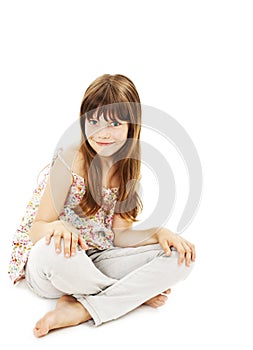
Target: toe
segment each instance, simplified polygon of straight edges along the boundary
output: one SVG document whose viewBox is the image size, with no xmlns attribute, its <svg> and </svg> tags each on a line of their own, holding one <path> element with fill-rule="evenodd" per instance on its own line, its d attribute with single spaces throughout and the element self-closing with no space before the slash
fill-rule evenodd
<svg viewBox="0 0 253 350">
<path fill-rule="evenodd" d="M 169 294 L 171 293 L 171 289 L 168 289 L 166 290 L 162 293 Z"/>
<path fill-rule="evenodd" d="M 33 331 L 33 332 L 36 337 L 40 337 L 41 335 L 41 333 L 40 328 L 35 327 Z"/>
<path fill-rule="evenodd" d="M 46 326 L 45 321 L 44 324 L 42 320 L 41 320 L 37 322 L 33 331 L 35 336 L 37 337 L 41 337 L 45 335 L 49 332 L 49 328 L 47 324 Z"/>
<path fill-rule="evenodd" d="M 157 301 L 153 304 L 156 304 L 153 306 L 157 308 L 164 305 L 165 303 L 161 301 Z"/>
</svg>

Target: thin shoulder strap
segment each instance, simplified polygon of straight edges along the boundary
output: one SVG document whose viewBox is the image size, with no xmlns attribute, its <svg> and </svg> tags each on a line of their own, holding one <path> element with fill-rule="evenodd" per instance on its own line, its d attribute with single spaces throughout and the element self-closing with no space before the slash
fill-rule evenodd
<svg viewBox="0 0 253 350">
<path fill-rule="evenodd" d="M 42 172 L 48 167 L 49 167 L 49 169 L 53 166 L 57 158 L 58 158 L 70 172 L 72 172 L 71 168 L 67 163 L 62 157 L 61 154 L 63 150 L 62 148 L 59 148 L 53 158 L 51 162 L 52 163 L 49 163 L 43 167 L 43 170 L 42 168 L 37 176 L 37 185 L 39 182 L 39 177 Z"/>
<path fill-rule="evenodd" d="M 37 184 L 39 184 L 39 179 L 40 175 L 46 168 L 50 166 L 50 163 L 49 163 L 43 167 L 39 172 L 37 176 Z"/>
<path fill-rule="evenodd" d="M 52 167 L 54 163 L 57 158 L 61 161 L 64 166 L 71 172 L 72 172 L 71 168 L 63 158 L 61 154 L 63 150 L 62 148 L 58 149 L 56 154 L 53 158 L 51 165 Z"/>
</svg>

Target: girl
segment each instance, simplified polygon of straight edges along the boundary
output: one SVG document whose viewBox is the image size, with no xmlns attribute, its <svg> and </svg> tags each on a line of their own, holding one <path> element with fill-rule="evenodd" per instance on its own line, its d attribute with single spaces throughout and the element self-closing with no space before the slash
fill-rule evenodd
<svg viewBox="0 0 253 350">
<path fill-rule="evenodd" d="M 165 301 L 172 285 L 186 278 L 190 273 L 195 257 L 194 245 L 167 229 L 157 227 L 146 230 L 134 230 L 132 224 L 137 221 L 137 215 L 141 212 L 142 204 L 137 192 L 140 175 L 140 146 L 141 108 L 139 96 L 133 82 L 123 75 L 112 75 L 106 74 L 96 79 L 86 90 L 80 109 L 81 143 L 79 147 L 70 147 L 66 150 L 59 150 L 50 165 L 46 167 L 43 178 L 34 192 L 21 223 L 15 234 L 9 272 L 11 279 L 15 283 L 24 277 L 32 291 L 44 298 L 59 298 L 55 310 L 49 312 L 35 324 L 34 333 L 37 337 L 44 336 L 52 329 L 76 325 L 91 320 L 97 326 L 105 322 L 118 318 L 145 303 L 153 307 L 162 306 Z"/>
</svg>

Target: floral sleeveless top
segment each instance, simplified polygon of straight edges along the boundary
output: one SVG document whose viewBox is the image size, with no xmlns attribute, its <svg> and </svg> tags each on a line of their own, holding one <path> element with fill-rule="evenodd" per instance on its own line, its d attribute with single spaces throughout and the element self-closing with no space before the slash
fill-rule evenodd
<svg viewBox="0 0 253 350">
<path fill-rule="evenodd" d="M 90 249 L 96 249 L 100 250 L 107 249 L 113 246 L 113 242 L 114 236 L 112 230 L 112 223 L 117 197 L 118 188 L 109 188 L 103 187 L 102 194 L 102 203 L 101 207 L 94 216 L 87 218 L 79 217 L 75 212 L 73 208 L 79 204 L 85 193 L 85 185 L 83 177 L 72 172 L 73 178 L 72 184 L 68 193 L 63 209 L 59 215 L 59 219 L 63 220 L 73 225 L 79 231 L 81 236 L 85 239 L 86 243 Z M 50 170 L 51 164 L 45 168 L 41 181 L 39 181 L 37 186 L 34 190 L 31 199 L 28 203 L 22 220 L 14 235 L 12 243 L 11 259 L 9 265 L 8 273 L 13 283 L 25 277 L 25 266 L 32 248 L 33 244 L 29 238 L 29 232 L 36 214 L 46 185 Z"/>
</svg>

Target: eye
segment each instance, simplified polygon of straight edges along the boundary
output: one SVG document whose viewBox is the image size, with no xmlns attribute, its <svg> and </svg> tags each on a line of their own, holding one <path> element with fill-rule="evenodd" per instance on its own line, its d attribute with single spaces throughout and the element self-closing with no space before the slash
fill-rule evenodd
<svg viewBox="0 0 253 350">
<path fill-rule="evenodd" d="M 97 120 L 93 119 L 91 119 L 88 121 L 90 125 L 94 126 L 97 125 Z"/>
<path fill-rule="evenodd" d="M 118 123 L 120 122 L 115 121 L 110 124 L 110 125 L 114 127 L 116 127 L 122 124 Z"/>
</svg>

